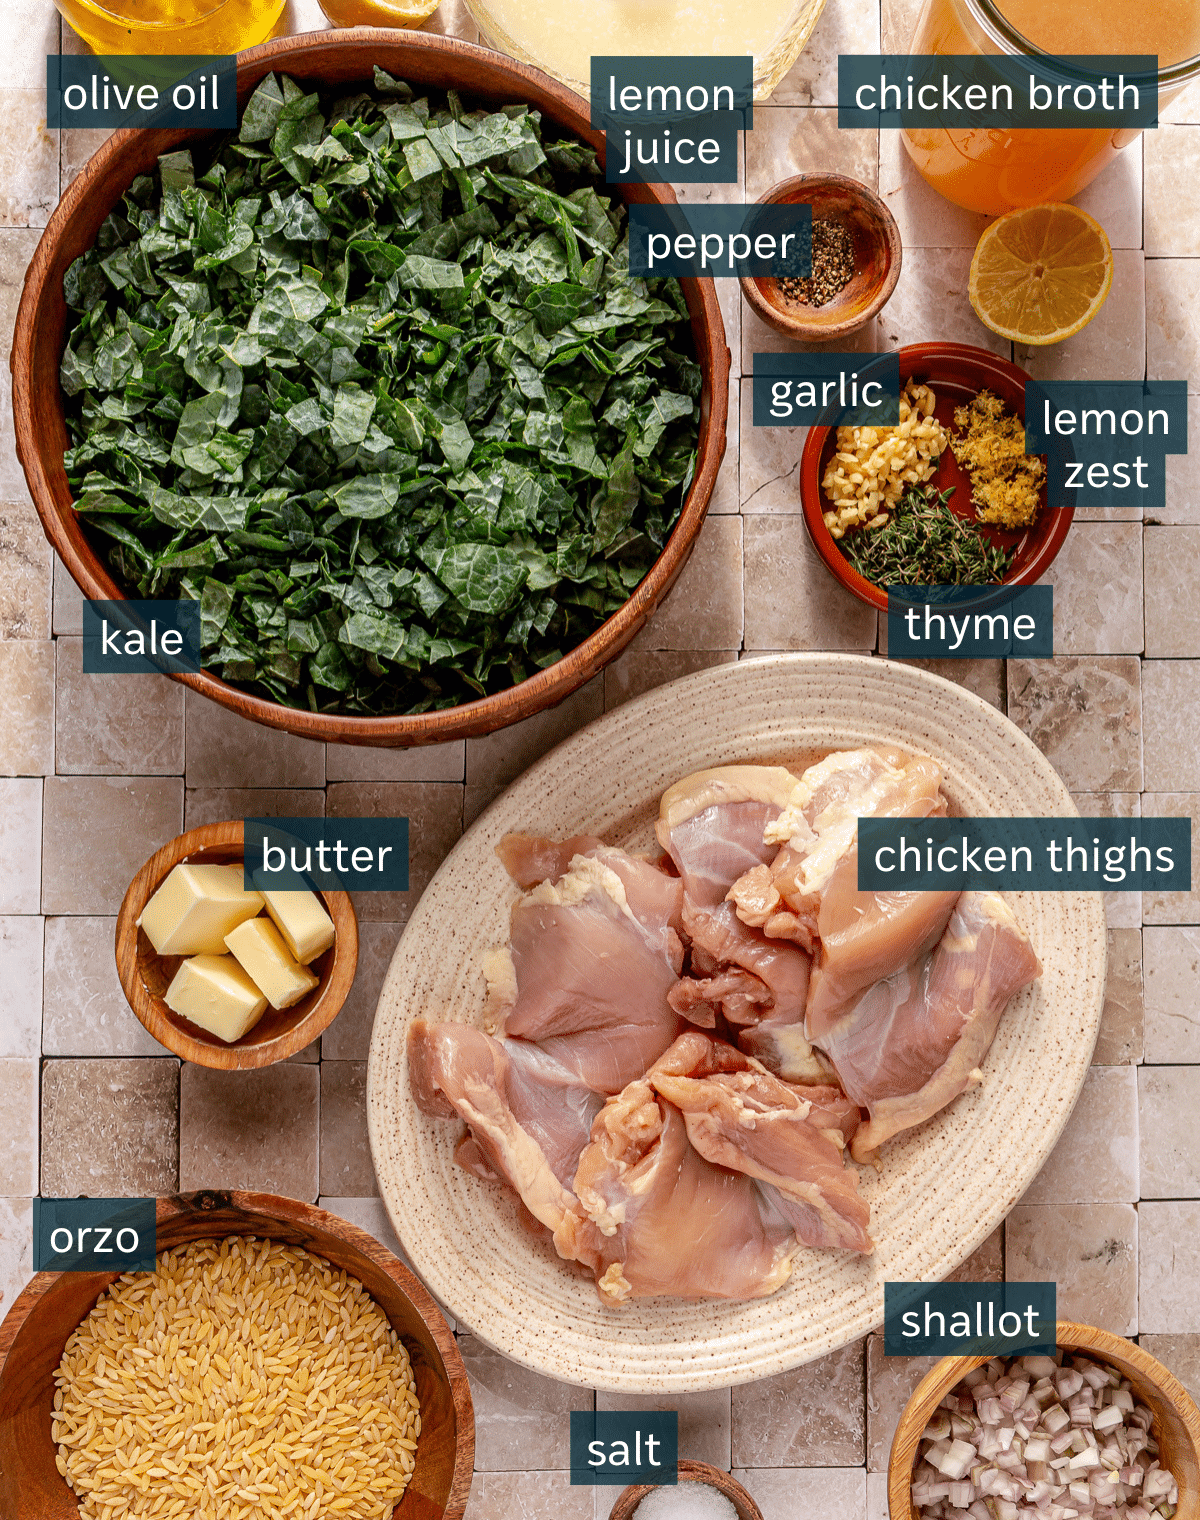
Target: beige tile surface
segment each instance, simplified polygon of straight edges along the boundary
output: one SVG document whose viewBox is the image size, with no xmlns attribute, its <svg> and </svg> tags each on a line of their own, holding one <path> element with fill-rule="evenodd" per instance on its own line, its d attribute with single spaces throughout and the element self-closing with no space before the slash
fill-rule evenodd
<svg viewBox="0 0 1200 1520">
<path fill-rule="evenodd" d="M 511 1516 L 515 1520 L 594 1520 L 593 1489 L 570 1485 L 570 1471 L 532 1471 L 524 1473 L 484 1472 L 476 1473 L 463 1520 L 493 1520 Z M 619 1489 L 606 1491 L 615 1499 Z"/>
<path fill-rule="evenodd" d="M 42 859 L 42 811 L 43 781 L 31 778 L 11 779 L 0 778 L 0 912 L 22 914 L 39 912 L 39 887 Z"/>
<path fill-rule="evenodd" d="M 731 1394 L 728 1388 L 665 1397 L 656 1395 L 614 1394 L 600 1391 L 596 1395 L 596 1411 L 626 1410 L 631 1411 L 676 1410 L 678 1414 L 679 1458 L 705 1462 L 728 1471 L 730 1467 L 731 1439 Z"/>
<path fill-rule="evenodd" d="M 26 270 L 40 237 L 38 230 L 0 227 L 0 352 L 8 353 L 11 348 L 16 314 Z M 25 480 L 13 448 L 12 382 L 8 364 L 0 367 L 0 498 L 5 502 L 25 500 Z"/>
<path fill-rule="evenodd" d="M 1008 714 L 1046 755 L 1072 791 L 1139 791 L 1142 785 L 1140 671 L 1138 659 L 1126 656 L 1083 658 L 1067 656 L 1052 661 L 1008 661 Z"/>
<path fill-rule="evenodd" d="M 1068 1204 L 1132 1202 L 1138 1199 L 1138 1127 L 1137 1074 L 1132 1067 L 1091 1067 L 1073 1111 L 1053 1153 L 1022 1198 L 1025 1204 Z"/>
<path fill-rule="evenodd" d="M 114 915 L 134 875 L 151 854 L 182 830 L 183 783 L 179 778 L 157 777 L 133 778 L 109 777 L 50 777 L 45 782 L 46 801 L 43 834 L 42 905 L 46 914 Z"/>
<path fill-rule="evenodd" d="M 320 1192 L 325 1195 L 368 1196 L 377 1191 L 367 1132 L 366 1105 L 366 1062 L 322 1059 L 320 1066 Z"/>
<path fill-rule="evenodd" d="M 836 109 L 807 109 L 800 106 L 756 108 L 755 128 L 746 138 L 746 196 L 750 202 L 764 198 L 777 184 L 798 174 L 817 172 L 837 172 L 875 188 L 878 176 L 878 152 L 875 132 L 857 129 L 838 130 Z"/>
<path fill-rule="evenodd" d="M 858 601 L 833 580 L 813 548 L 800 514 L 746 517 L 746 625 L 744 645 L 747 650 L 797 650 L 808 649 L 872 651 L 876 638 L 876 610 Z"/>
<path fill-rule="evenodd" d="M 1200 764 L 1200 660 L 1147 660 L 1142 667 L 1144 718 L 1145 787 L 1153 791 L 1170 791 L 1193 784 Z"/>
<path fill-rule="evenodd" d="M 1139 1210 L 1126 1203 L 1029 1207 L 1023 1203 L 1013 1210 L 1006 1222 L 1006 1278 L 1010 1281 L 1056 1281 L 1058 1317 L 1094 1324 L 1120 1335 L 1137 1334 L 1140 1325 L 1138 1306 L 1139 1219 L 1144 1232 L 1146 1204 Z M 1144 1271 L 1145 1254 L 1143 1234 L 1141 1257 Z"/>
<path fill-rule="evenodd" d="M 44 82 L 41 88 L 0 87 L 0 107 L 5 127 L 0 146 L 0 227 L 44 228 L 58 200 L 59 160 L 59 131 L 46 128 L 46 92 Z"/>
<path fill-rule="evenodd" d="M 762 1510 L 763 1520 L 794 1520 L 795 1516 L 820 1513 L 822 1520 L 865 1520 L 866 1508 L 865 1472 L 860 1468 L 831 1467 L 827 1468 L 778 1468 L 738 1469 L 733 1474 L 747 1488 Z"/>
<path fill-rule="evenodd" d="M 0 1315 L 7 1314 L 17 1296 L 34 1274 L 32 1228 L 32 1200 L 28 1198 L 0 1198 Z"/>
<path fill-rule="evenodd" d="M 188 689 L 185 702 L 186 734 L 186 779 L 188 787 L 318 787 L 325 784 L 324 745 L 248 721 Z"/>
<path fill-rule="evenodd" d="M 1114 249 L 1142 249 L 1143 243 L 1144 166 L 1142 146 L 1158 136 L 1158 132 L 1151 131 L 1143 134 L 1116 157 L 1089 186 L 1073 199 L 1075 204 L 1097 219 L 1104 228 Z"/>
<path fill-rule="evenodd" d="M 57 555 L 53 553 L 52 590 L 52 613 L 54 635 L 82 633 L 82 593 Z"/>
<path fill-rule="evenodd" d="M 723 515 L 707 518 L 680 578 L 630 647 L 642 650 L 701 649 L 723 650 L 738 647 L 742 640 L 743 524 L 738 516 Z M 468 753 L 468 780 L 471 773 L 471 759 Z"/>
<path fill-rule="evenodd" d="M 409 892 L 359 892 L 351 894 L 359 920 L 404 922 L 441 861 L 459 838 L 462 827 L 462 787 L 444 783 L 405 783 L 365 782 L 334 784 L 327 789 L 326 812 L 329 817 L 409 818 Z"/>
<path fill-rule="evenodd" d="M 367 1057 L 375 1012 L 383 982 L 402 931 L 403 924 L 365 920 L 359 923 L 358 961 L 354 983 L 343 1007 L 322 1036 L 321 1044 L 324 1061 L 363 1062 Z"/>
<path fill-rule="evenodd" d="M 676 679 L 716 665 L 737 662 L 737 651 L 645 651 L 630 648 L 604 671 L 605 710 L 609 711 L 629 700 Z"/>
<path fill-rule="evenodd" d="M 743 302 L 741 318 L 741 372 L 743 377 L 753 374 L 753 357 L 757 353 L 794 352 L 842 352 L 859 353 L 880 351 L 881 345 L 879 323 L 876 318 L 854 333 L 831 343 L 809 344 L 795 342 L 764 322 L 747 304 Z"/>
<path fill-rule="evenodd" d="M 1192 890 L 1188 892 L 1143 892 L 1143 916 L 1146 924 L 1167 925 L 1200 923 L 1200 833 L 1195 826 L 1195 820 L 1200 818 L 1200 793 L 1148 793 L 1143 794 L 1143 816 L 1186 818 L 1192 821 Z"/>
<path fill-rule="evenodd" d="M 458 1346 L 468 1373 L 475 1410 L 476 1433 L 475 1472 L 527 1472 L 531 1469 L 556 1469 L 570 1465 L 570 1410 L 593 1410 L 595 1396 L 589 1391 L 545 1378 L 505 1358 L 471 1334 L 461 1334 Z"/>
<path fill-rule="evenodd" d="M 603 678 L 597 677 L 557 706 L 495 733 L 466 741 L 466 793 L 469 808 L 464 822 L 469 823 L 485 805 L 541 755 L 600 715 L 603 710 Z M 476 806 L 471 806 L 473 793 Z"/>
<path fill-rule="evenodd" d="M 920 260 L 905 261 L 894 294 L 879 315 L 880 349 L 890 349 L 930 341 L 959 342 L 993 351 L 1007 358 L 1012 345 L 982 325 L 973 310 L 966 293 L 972 248 L 943 246 L 924 249 Z"/>
<path fill-rule="evenodd" d="M 1144 212 L 1145 250 L 1149 257 L 1194 256 L 1200 232 L 1200 222 L 1191 198 L 1180 194 L 1180 186 L 1195 184 L 1200 173 L 1200 127 L 1162 123 L 1158 129 L 1143 134 L 1145 165 L 1145 195 Z"/>
<path fill-rule="evenodd" d="M 114 948 L 116 917 L 49 917 L 45 922 L 45 971 L 42 1016 L 42 1050 L 48 1056 L 103 1057 L 159 1056 L 169 1054 L 141 1024 L 126 1000 L 117 975 Z"/>
<path fill-rule="evenodd" d="M 59 52 L 60 17 L 50 0 L 9 0 L 0 14 L 0 86 L 9 87 L 27 85 L 40 75 L 44 79 L 46 55 Z"/>
<path fill-rule="evenodd" d="M 1142 1331 L 1175 1334 L 1200 1332 L 1200 1261 L 1191 1246 L 1200 1231 L 1200 1200 L 1183 1200 L 1168 1202 L 1144 1202 L 1138 1212 L 1139 1250 L 1139 1325 Z"/>
<path fill-rule="evenodd" d="M 1200 1335 L 1183 1333 L 1179 1334 L 1144 1334 L 1139 1337 L 1139 1345 L 1151 1355 L 1160 1361 L 1181 1381 L 1194 1400 L 1200 1398 Z"/>
<path fill-rule="evenodd" d="M 1166 1199 L 1196 1196 L 1200 1191 L 1200 1066 L 1145 1066 L 1137 1071 L 1138 1086 L 1142 1199 Z"/>
<path fill-rule="evenodd" d="M 800 467 L 802 455 L 809 430 L 804 427 L 754 427 L 751 422 L 753 411 L 752 381 L 744 378 L 741 383 L 741 408 L 745 421 L 742 446 L 740 483 L 741 501 L 740 510 L 745 514 L 778 513 L 795 514 L 801 510 L 800 487 Z"/>
<path fill-rule="evenodd" d="M 1200 930 L 1193 928 L 1147 927 L 1143 930 L 1145 994 L 1145 1058 L 1148 1062 L 1166 1064 L 1200 1063 Z"/>
<path fill-rule="evenodd" d="M 52 554 L 33 506 L 26 496 L 23 479 L 19 488 L 8 492 L 14 499 L 0 502 L 0 639 L 47 639 L 51 634 Z M 0 439 L 9 428 L 7 414 L 0 423 Z"/>
<path fill-rule="evenodd" d="M 1146 372 L 1150 378 L 1186 379 L 1189 393 L 1200 391 L 1200 261 L 1195 258 L 1149 258 L 1146 263 Z M 1108 378 L 1126 378 L 1119 374 Z"/>
<path fill-rule="evenodd" d="M 330 743 L 326 747 L 326 781 L 434 781 L 463 782 L 465 766 L 465 741 L 458 740 L 442 744 L 420 746 L 408 749 L 391 749 Z"/>
<path fill-rule="evenodd" d="M 179 1090 L 179 1186 L 182 1191 L 207 1188 L 272 1192 L 314 1203 L 318 1195 L 319 1072 L 317 1066 L 285 1063 L 249 1071 L 220 1071 L 184 1063 Z"/>
<path fill-rule="evenodd" d="M 46 1197 L 101 1197 L 154 1196 L 179 1190 L 179 1103 L 180 1063 L 175 1059 L 121 1059 L 101 1060 L 46 1060 L 42 1076 L 41 1121 L 43 1144 L 40 1192 Z"/>
<path fill-rule="evenodd" d="M 1042 583 L 1054 587 L 1054 653 L 1064 655 L 1140 653 L 1143 647 L 1142 528 L 1139 522 L 1076 522 Z"/>
<path fill-rule="evenodd" d="M 877 1473 L 868 1471 L 866 1479 L 866 1510 L 867 1520 L 889 1520 L 890 1514 L 887 1491 L 887 1473 Z"/>
<path fill-rule="evenodd" d="M 30 1197 L 38 1192 L 39 1129 L 38 1114 L 39 1073 L 37 1059 L 0 1059 L 0 1196 Z M 50 1192 L 43 1186 L 42 1193 Z"/>
<path fill-rule="evenodd" d="M 735 1467 L 802 1467 L 860 1466 L 865 1458 L 865 1339 L 787 1373 L 736 1387 L 732 1391 L 732 1454 Z"/>
<path fill-rule="evenodd" d="M 872 1472 L 886 1472 L 890 1447 L 901 1411 L 919 1382 L 938 1360 L 934 1357 L 885 1357 L 883 1334 L 876 1333 L 868 1336 L 866 1361 L 867 1465 Z"/>
<path fill-rule="evenodd" d="M 41 1049 L 41 1011 L 42 1001 L 44 920 L 37 915 L 0 917 L 0 1006 L 0 1058 L 37 1058 Z"/>
<path fill-rule="evenodd" d="M 1200 608 L 1193 593 L 1200 570 L 1200 527 L 1162 526 L 1145 528 L 1144 540 L 1146 635 L 1146 654 L 1148 658 L 1174 659 L 1200 655 Z"/>
<path fill-rule="evenodd" d="M 164 676 L 153 674 L 130 676 L 83 673 L 82 662 L 83 638 L 61 637 L 56 640 L 55 729 L 55 768 L 60 775 L 180 775 L 184 765 L 184 686 Z"/>
<path fill-rule="evenodd" d="M 1144 1019 L 1142 965 L 1142 935 L 1139 930 L 1128 928 L 1110 928 L 1108 932 L 1108 971 L 1102 1020 L 1092 1059 L 1093 1066 L 1110 1066 L 1136 1064 L 1142 1060 Z"/>
<path fill-rule="evenodd" d="M 189 830 L 205 824 L 249 817 L 267 818 L 280 817 L 322 817 L 325 809 L 325 791 L 320 788 L 284 788 L 252 787 L 236 788 L 204 787 L 186 789 L 184 804 L 184 829 Z"/>
<path fill-rule="evenodd" d="M 1146 372 L 1148 328 L 1148 289 L 1154 264 L 1145 260 L 1140 250 L 1115 248 L 1114 253 L 1114 275 L 1110 293 L 1099 313 L 1085 329 L 1062 344 L 1033 348 L 1015 344 L 1015 360 L 1037 380 L 1142 380 Z M 1149 372 L 1153 378 L 1172 378 L 1176 370 L 1156 369 L 1152 361 Z"/>
<path fill-rule="evenodd" d="M 1188 454 L 1168 456 L 1166 462 L 1166 492 L 1165 509 L 1160 513 L 1163 524 L 1200 526 L 1200 449 L 1193 447 Z M 1188 424 L 1189 438 L 1200 438 L 1200 396 L 1188 395 Z M 1180 615 L 1187 621 L 1186 608 L 1178 608 Z M 1147 608 L 1147 627 L 1151 620 Z"/>
<path fill-rule="evenodd" d="M 1141 795 L 1135 792 L 1075 792 L 1072 798 L 1082 817 L 1126 818 L 1133 819 L 1141 815 Z M 1108 926 L 1112 928 L 1136 928 L 1142 923 L 1142 894 L 1138 891 L 1109 891 L 1102 894 Z"/>
<path fill-rule="evenodd" d="M 54 772 L 54 644 L 48 640 L 14 639 L 0 642 L 0 774 L 7 776 L 43 776 Z"/>
</svg>

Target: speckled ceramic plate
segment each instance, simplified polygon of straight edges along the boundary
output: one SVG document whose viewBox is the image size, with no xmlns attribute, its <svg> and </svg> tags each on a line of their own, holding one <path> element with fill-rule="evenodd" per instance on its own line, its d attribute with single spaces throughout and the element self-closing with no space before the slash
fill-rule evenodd
<svg viewBox="0 0 1200 1520">
<path fill-rule="evenodd" d="M 484 998 L 481 955 L 506 940 L 509 908 L 518 895 L 492 850 L 504 833 L 519 829 L 563 837 L 587 830 L 625 847 L 649 847 L 661 791 L 692 770 L 741 760 L 802 765 L 832 749 L 884 742 L 929 754 L 943 764 L 952 812 L 962 815 L 1076 816 L 1068 791 L 1045 758 L 1009 720 L 963 688 L 908 666 L 860 656 L 803 653 L 723 665 L 670 684 L 603 717 L 530 768 L 469 830 L 432 879 L 403 935 L 382 990 L 370 1052 L 368 1099 L 370 1141 L 381 1194 L 397 1233 L 428 1286 L 466 1326 L 503 1354 L 554 1378 L 605 1390 L 668 1394 L 734 1384 L 778 1373 L 844 1345 L 881 1324 L 885 1280 L 940 1280 L 961 1263 L 1000 1222 L 1042 1166 L 1064 1126 L 1086 1075 L 1101 1012 L 1105 973 L 1104 918 L 1099 894 L 1015 894 L 1009 899 L 1043 963 L 1043 977 L 1011 1002 L 985 1064 L 985 1081 L 938 1116 L 882 1148 L 882 1171 L 860 1170 L 877 1249 L 870 1258 L 802 1249 L 787 1285 L 775 1296 L 744 1303 L 637 1300 L 616 1311 L 602 1307 L 593 1285 L 522 1227 L 513 1195 L 463 1172 L 452 1160 L 457 1126 L 424 1118 L 409 1098 L 404 1036 L 414 1016 L 480 1023 Z"/>
</svg>

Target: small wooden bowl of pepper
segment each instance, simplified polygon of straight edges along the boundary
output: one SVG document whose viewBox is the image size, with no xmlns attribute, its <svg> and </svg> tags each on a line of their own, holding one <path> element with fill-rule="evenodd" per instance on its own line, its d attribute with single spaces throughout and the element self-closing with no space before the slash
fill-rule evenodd
<svg viewBox="0 0 1200 1520">
<path fill-rule="evenodd" d="M 787 179 L 768 192 L 758 204 L 808 204 L 812 207 L 813 239 L 812 277 L 799 281 L 745 275 L 740 282 L 745 300 L 762 319 L 785 336 L 801 342 L 831 342 L 857 332 L 881 310 L 894 291 L 901 270 L 902 246 L 899 230 L 887 206 L 874 191 L 853 178 L 835 173 L 810 173 Z"/>
<path fill-rule="evenodd" d="M 1042 579 L 1063 545 L 1075 514 L 1073 508 L 1048 508 L 1043 480 L 1036 518 L 1024 528 L 1008 529 L 975 520 L 970 476 L 959 464 L 951 447 L 947 447 L 928 486 L 939 492 L 951 491 L 947 504 L 954 517 L 969 524 L 993 559 L 1002 550 L 1005 567 L 997 582 L 990 574 L 973 582 L 927 558 L 932 550 L 928 536 L 914 533 L 910 562 L 891 577 L 894 584 L 972 584 L 1031 585 Z M 1025 385 L 1032 379 L 1023 369 L 988 350 L 954 343 L 927 343 L 899 349 L 899 374 L 901 389 L 911 378 L 932 388 L 936 396 L 935 418 L 953 432 L 955 407 L 968 403 L 983 389 L 998 397 L 1012 415 L 1025 419 Z M 800 496 L 805 525 L 819 557 L 838 582 L 860 600 L 886 612 L 888 605 L 887 585 L 864 577 L 847 557 L 823 520 L 830 506 L 821 484 L 837 446 L 836 427 L 817 425 L 809 428 L 800 464 Z"/>
</svg>

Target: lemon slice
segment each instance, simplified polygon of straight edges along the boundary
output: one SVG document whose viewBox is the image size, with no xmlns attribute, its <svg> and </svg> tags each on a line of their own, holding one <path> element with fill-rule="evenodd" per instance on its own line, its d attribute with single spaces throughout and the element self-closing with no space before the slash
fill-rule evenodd
<svg viewBox="0 0 1200 1520">
<path fill-rule="evenodd" d="M 1113 254 L 1104 228 L 1087 213 L 1072 204 L 1054 203 L 1013 210 L 989 226 L 980 238 L 970 268 L 968 295 L 976 314 L 989 329 L 1016 342 L 1037 346 L 1057 343 L 1077 333 L 1093 319 L 1109 295 L 1113 277 Z"/>
</svg>

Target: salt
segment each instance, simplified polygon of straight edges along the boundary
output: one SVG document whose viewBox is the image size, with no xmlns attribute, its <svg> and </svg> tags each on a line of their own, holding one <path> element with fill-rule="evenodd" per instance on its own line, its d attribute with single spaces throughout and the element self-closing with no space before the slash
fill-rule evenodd
<svg viewBox="0 0 1200 1520">
<path fill-rule="evenodd" d="M 729 1499 L 707 1484 L 691 1481 L 684 1481 L 675 1486 L 658 1486 L 639 1503 L 634 1514 L 634 1520 L 738 1520 L 738 1512 Z"/>
</svg>

